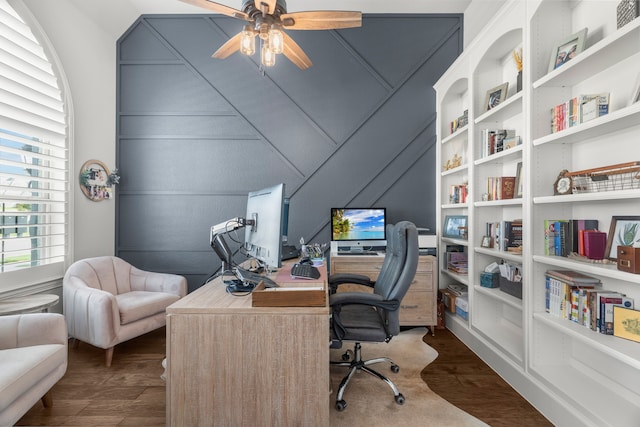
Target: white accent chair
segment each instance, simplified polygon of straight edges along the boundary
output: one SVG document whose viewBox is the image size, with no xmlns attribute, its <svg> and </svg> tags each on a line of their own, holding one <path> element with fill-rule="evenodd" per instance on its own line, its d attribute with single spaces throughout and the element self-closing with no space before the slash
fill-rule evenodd
<svg viewBox="0 0 640 427">
<path fill-rule="evenodd" d="M 74 347 L 78 345 L 79 340 L 106 350 L 105 359 L 106 366 L 111 366 L 114 346 L 118 344 L 164 326 L 166 322 L 165 308 L 187 294 L 187 280 L 179 275 L 143 271 L 117 257 L 109 256 L 81 259 L 69 267 L 63 279 L 63 305 L 70 337 L 75 338 Z"/>
<path fill-rule="evenodd" d="M 65 319 L 61 314 L 51 313 L 34 313 L 16 315 L 0 316 L 0 426 L 12 426 L 41 399 L 46 408 L 52 406 L 51 388 L 65 375 L 68 361 L 68 340 Z"/>
</svg>

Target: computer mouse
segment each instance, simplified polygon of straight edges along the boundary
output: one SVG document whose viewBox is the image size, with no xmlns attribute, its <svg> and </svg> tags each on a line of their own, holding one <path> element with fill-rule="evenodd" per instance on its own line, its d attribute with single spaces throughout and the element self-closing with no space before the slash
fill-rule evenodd
<svg viewBox="0 0 640 427">
<path fill-rule="evenodd" d="M 306 264 L 313 265 L 313 261 L 308 257 L 303 257 L 299 262 L 299 264 Z"/>
</svg>

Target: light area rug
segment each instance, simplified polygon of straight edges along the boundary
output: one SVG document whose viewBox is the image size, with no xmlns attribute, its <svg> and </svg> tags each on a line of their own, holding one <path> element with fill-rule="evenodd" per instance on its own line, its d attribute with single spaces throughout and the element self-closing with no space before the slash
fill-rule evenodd
<svg viewBox="0 0 640 427">
<path fill-rule="evenodd" d="M 379 357 L 390 357 L 401 368 L 397 374 L 392 372 L 388 363 L 373 364 L 371 367 L 392 380 L 406 399 L 403 405 L 396 404 L 391 388 L 384 382 L 364 372 L 358 372 L 351 380 L 343 396 L 348 405 L 343 412 L 335 410 L 335 398 L 338 387 L 348 368 L 332 366 L 331 371 L 332 394 L 330 400 L 330 425 L 355 427 L 364 426 L 453 426 L 457 427 L 476 426 L 488 426 L 485 423 L 454 406 L 430 390 L 420 376 L 420 372 L 439 355 L 435 350 L 423 342 L 423 337 L 427 332 L 427 328 L 415 328 L 401 332 L 388 343 L 362 343 L 362 356 L 364 360 Z M 346 349 L 351 348 L 353 343 L 345 341 L 342 349 L 331 349 L 331 360 L 339 360 Z"/>
</svg>

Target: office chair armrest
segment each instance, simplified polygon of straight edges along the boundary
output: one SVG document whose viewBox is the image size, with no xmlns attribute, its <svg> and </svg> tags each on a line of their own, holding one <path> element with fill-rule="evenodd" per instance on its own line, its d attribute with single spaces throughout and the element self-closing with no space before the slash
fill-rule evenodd
<svg viewBox="0 0 640 427">
<path fill-rule="evenodd" d="M 337 273 L 329 276 L 328 281 L 331 293 L 335 293 L 340 285 L 345 284 L 357 284 L 373 288 L 375 284 L 375 281 L 373 281 L 367 276 L 359 274 L 351 273 Z"/>
<path fill-rule="evenodd" d="M 329 305 L 332 307 L 339 307 L 345 305 L 359 304 L 372 306 L 387 310 L 397 310 L 401 303 L 397 300 L 386 300 L 381 296 L 377 294 L 372 294 L 361 292 L 340 292 L 342 293 L 337 293 L 330 296 Z"/>
</svg>

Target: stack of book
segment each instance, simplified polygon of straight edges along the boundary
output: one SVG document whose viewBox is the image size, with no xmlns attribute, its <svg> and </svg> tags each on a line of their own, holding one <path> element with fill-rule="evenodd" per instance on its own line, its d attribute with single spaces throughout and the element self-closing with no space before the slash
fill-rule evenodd
<svg viewBox="0 0 640 427">
<path fill-rule="evenodd" d="M 510 176 L 502 176 L 498 177 L 488 177 L 487 182 L 487 192 L 489 201 L 496 200 L 510 199 L 514 198 L 515 190 L 515 185 L 516 177 Z"/>
<path fill-rule="evenodd" d="M 553 133 L 561 131 L 599 117 L 608 114 L 609 110 L 609 93 L 599 93 L 601 94 L 580 95 L 555 106 L 551 110 L 551 132 Z"/>
<path fill-rule="evenodd" d="M 467 201 L 468 192 L 467 188 L 467 184 L 460 184 L 456 185 L 451 185 L 450 188 L 449 201 L 451 204 L 466 203 Z"/>
<path fill-rule="evenodd" d="M 523 241 L 522 238 L 522 219 L 515 219 L 496 222 L 492 222 L 486 223 L 486 233 L 485 235 L 489 237 L 489 247 L 498 249 L 502 251 L 521 253 Z"/>
<path fill-rule="evenodd" d="M 592 219 L 573 219 L 569 220 L 545 220 L 544 225 L 545 255 L 556 256 L 567 256 L 572 253 L 584 256 L 586 255 L 585 240 L 585 233 L 598 230 L 598 220 Z"/>
<path fill-rule="evenodd" d="M 613 306 L 619 306 L 634 309 L 634 300 L 622 293 L 615 291 L 602 289 L 600 279 L 569 270 L 548 270 L 546 274 L 546 289 L 545 308 L 548 313 L 560 318 L 569 320 L 603 334 L 613 335 Z"/>
<path fill-rule="evenodd" d="M 481 157 L 489 156 L 514 147 L 521 144 L 520 137 L 515 134 L 515 130 L 507 129 L 483 129 L 481 132 Z"/>
</svg>

